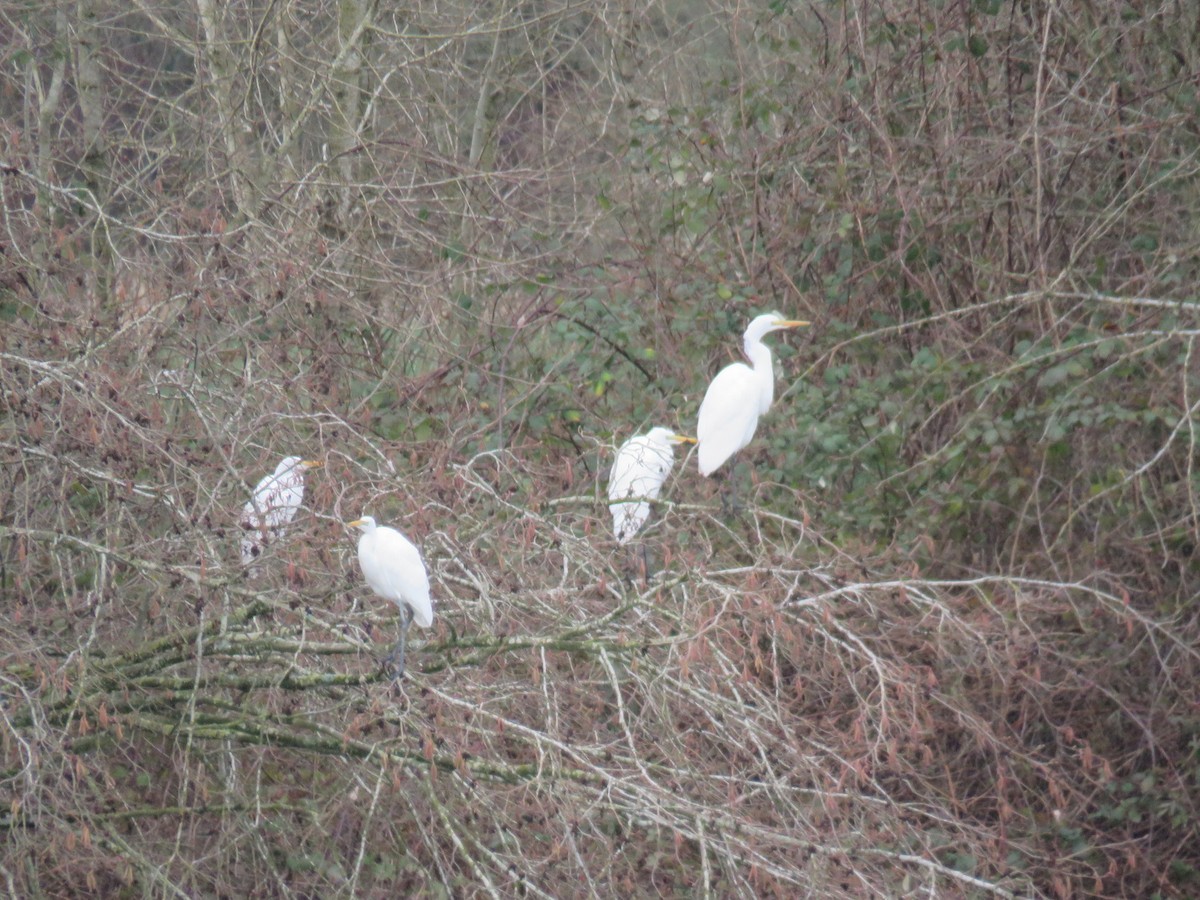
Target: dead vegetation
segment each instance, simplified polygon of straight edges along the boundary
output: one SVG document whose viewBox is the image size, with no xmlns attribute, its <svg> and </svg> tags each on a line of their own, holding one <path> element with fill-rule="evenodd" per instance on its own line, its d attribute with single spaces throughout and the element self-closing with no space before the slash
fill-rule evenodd
<svg viewBox="0 0 1200 900">
<path fill-rule="evenodd" d="M 203 0 L 153 12 L 86 2 L 76 10 L 4 9 L 0 222 L 0 709 L 5 807 L 0 879 L 14 896 L 514 896 L 1190 896 L 1196 892 L 1198 797 L 1196 400 L 1194 27 L 1149 7 L 1136 19 L 1076 4 L 723 8 L 417 7 L 406 20 L 368 4 L 287 3 L 219 12 Z M 775 406 L 734 472 L 745 509 L 730 518 L 691 457 L 674 470 L 638 544 L 620 548 L 610 534 L 602 485 L 614 446 L 651 423 L 688 431 L 707 380 L 728 359 L 749 313 L 776 306 L 819 323 L 811 337 L 778 342 L 782 376 Z M 401 527 L 425 553 L 438 605 L 434 628 L 413 634 L 406 680 L 393 688 L 379 661 L 396 637 L 396 611 L 361 584 L 345 522 L 365 512 Z M 239 567 L 237 515 L 259 476 L 292 453 L 324 460 L 286 537 L 267 546 L 256 581 Z"/>
</svg>

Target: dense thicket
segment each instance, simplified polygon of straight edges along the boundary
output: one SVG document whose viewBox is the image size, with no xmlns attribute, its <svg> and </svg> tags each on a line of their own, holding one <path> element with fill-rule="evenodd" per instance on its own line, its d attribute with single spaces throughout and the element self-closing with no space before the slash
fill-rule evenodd
<svg viewBox="0 0 1200 900">
<path fill-rule="evenodd" d="M 1168 3 L 965 2 L 374 4 L 370 0 L 47 4 L 0 2 L 0 713 L 5 842 L 0 877 L 13 895 L 295 895 L 782 896 L 1194 896 L 1200 889 L 1200 693 L 1197 261 L 1200 257 L 1200 21 Z M 815 323 L 805 335 L 773 336 L 782 375 L 775 406 L 730 480 L 743 505 L 732 515 L 690 459 L 675 472 L 637 549 L 617 548 L 600 498 L 613 445 L 654 423 L 690 431 L 707 380 L 734 355 L 747 318 L 771 307 Z M 394 688 L 379 663 L 398 627 L 394 609 L 362 586 L 345 521 L 366 512 L 402 528 L 425 552 L 439 617 L 410 647 L 408 678 Z M 237 515 L 256 481 L 292 453 L 325 460 L 287 537 L 269 546 L 256 579 L 239 567 Z"/>
</svg>

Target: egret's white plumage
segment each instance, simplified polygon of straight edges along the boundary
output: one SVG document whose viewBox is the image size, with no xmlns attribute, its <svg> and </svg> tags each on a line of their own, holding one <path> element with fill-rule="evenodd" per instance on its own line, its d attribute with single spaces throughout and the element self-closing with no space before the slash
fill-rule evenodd
<svg viewBox="0 0 1200 900">
<path fill-rule="evenodd" d="M 609 506 L 613 519 L 613 531 L 619 543 L 625 544 L 638 533 L 650 514 L 650 500 L 656 499 L 674 464 L 674 443 L 694 443 L 696 439 L 679 435 L 664 427 L 655 427 L 645 434 L 632 437 L 619 448 L 611 470 L 608 489 Z"/>
<path fill-rule="evenodd" d="M 304 460 L 298 456 L 290 456 L 283 459 L 272 473 L 261 479 L 255 488 L 251 498 L 244 506 L 239 522 L 242 533 L 240 544 L 242 565 L 249 566 L 261 556 L 267 544 L 281 537 L 286 527 L 293 519 L 303 499 L 305 470 L 323 465 L 320 461 Z"/>
<path fill-rule="evenodd" d="M 771 351 L 761 340 L 772 331 L 809 325 L 806 321 L 788 320 L 778 313 L 769 313 L 757 317 L 750 322 L 744 334 L 744 351 L 750 365 L 738 361 L 722 369 L 709 385 L 699 411 L 697 431 L 699 470 L 707 477 L 737 452 L 749 444 L 756 430 L 758 418 L 770 408 L 774 397 L 774 371 Z"/>
<path fill-rule="evenodd" d="M 378 525 L 372 516 L 364 516 L 346 525 L 361 529 L 362 533 L 358 542 L 358 555 L 360 568 L 367 583 L 376 594 L 397 604 L 401 614 L 401 636 L 392 653 L 392 658 L 396 662 L 396 677 L 400 677 L 404 670 L 404 648 L 410 621 L 422 627 L 429 627 L 433 621 L 433 607 L 427 570 L 416 547 L 396 529 Z"/>
</svg>

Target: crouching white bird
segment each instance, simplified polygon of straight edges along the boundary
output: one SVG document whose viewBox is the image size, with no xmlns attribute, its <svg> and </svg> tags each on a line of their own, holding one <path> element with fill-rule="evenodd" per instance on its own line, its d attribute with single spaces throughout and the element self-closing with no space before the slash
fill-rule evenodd
<svg viewBox="0 0 1200 900">
<path fill-rule="evenodd" d="M 269 543 L 280 538 L 300 507 L 304 494 L 305 470 L 322 466 L 321 461 L 305 460 L 298 456 L 288 456 L 280 462 L 273 473 L 262 478 L 255 488 L 251 498 L 244 506 L 239 522 L 242 533 L 240 544 L 241 560 L 244 566 L 250 567 L 261 555 Z M 257 573 L 250 568 L 251 576 Z"/>
<path fill-rule="evenodd" d="M 619 448 L 611 470 L 608 489 L 609 506 L 613 519 L 613 531 L 619 543 L 624 544 L 633 538 L 643 526 L 650 513 L 650 501 L 656 499 L 674 464 L 674 443 L 695 443 L 697 439 L 677 434 L 665 427 L 655 427 L 645 434 L 632 437 Z"/>
<path fill-rule="evenodd" d="M 759 416 L 768 411 L 774 399 L 774 371 L 771 351 L 761 340 L 769 332 L 810 325 L 805 321 L 784 319 L 780 313 L 773 312 L 753 318 L 744 333 L 744 352 L 751 365 L 740 362 L 732 363 L 720 371 L 709 385 L 699 410 L 697 433 L 699 469 L 702 475 L 709 476 L 733 455 L 748 445 L 754 436 Z"/>
<path fill-rule="evenodd" d="M 346 525 L 362 529 L 358 544 L 359 565 L 365 580 L 375 593 L 397 605 L 401 615 L 401 635 L 388 659 L 395 667 L 394 679 L 402 678 L 405 668 L 405 646 L 408 629 L 413 621 L 421 627 L 429 627 L 433 621 L 433 607 L 427 570 L 416 547 L 396 529 L 386 526 L 378 526 L 374 517 L 364 516 Z"/>
</svg>

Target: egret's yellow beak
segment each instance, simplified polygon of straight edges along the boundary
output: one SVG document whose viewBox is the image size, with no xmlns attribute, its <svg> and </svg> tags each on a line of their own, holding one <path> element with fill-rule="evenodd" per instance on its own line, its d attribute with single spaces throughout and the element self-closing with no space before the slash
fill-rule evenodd
<svg viewBox="0 0 1200 900">
<path fill-rule="evenodd" d="M 697 444 L 697 438 L 678 434 L 673 434 L 672 439 L 674 442 L 684 444 Z"/>
<path fill-rule="evenodd" d="M 323 462 L 318 460 L 304 460 L 300 463 L 304 468 L 309 469 L 314 468 L 318 468 L 323 466 Z"/>
<path fill-rule="evenodd" d="M 808 327 L 812 324 L 809 321 L 801 320 L 777 320 L 775 323 L 776 327 L 783 328 Z"/>
<path fill-rule="evenodd" d="M 362 518 L 344 523 L 345 526 L 349 528 L 360 527 L 364 522 Z"/>
</svg>

